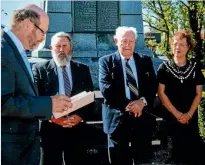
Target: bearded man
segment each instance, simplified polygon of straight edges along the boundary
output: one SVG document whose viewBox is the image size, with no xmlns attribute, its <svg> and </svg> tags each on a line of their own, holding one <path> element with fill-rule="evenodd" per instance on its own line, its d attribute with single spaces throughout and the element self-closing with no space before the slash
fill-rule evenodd
<svg viewBox="0 0 205 165">
<path fill-rule="evenodd" d="M 34 64 L 32 70 L 34 75 L 34 79 L 38 87 L 39 93 L 41 95 L 47 96 L 54 95 L 65 95 L 70 97 L 79 93 L 83 91 L 93 91 L 93 85 L 90 74 L 89 67 L 81 63 L 71 60 L 72 47 L 70 35 L 64 32 L 58 32 L 52 37 L 50 46 L 52 54 L 53 59 L 42 63 L 38 63 Z M 89 114 L 88 110 L 91 110 L 91 106 L 88 105 L 72 113 L 65 117 L 60 118 L 61 124 L 47 121 L 42 121 L 40 133 L 41 133 L 41 138 L 43 153 L 43 165 L 60 165 L 64 161 L 66 165 L 70 164 L 75 165 L 82 165 L 86 151 L 86 124 L 85 122 Z"/>
</svg>

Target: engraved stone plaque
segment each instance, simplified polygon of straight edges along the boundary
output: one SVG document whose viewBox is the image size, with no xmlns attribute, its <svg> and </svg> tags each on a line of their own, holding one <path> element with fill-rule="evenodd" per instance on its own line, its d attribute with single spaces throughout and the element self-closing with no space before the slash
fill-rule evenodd
<svg viewBox="0 0 205 165">
<path fill-rule="evenodd" d="M 94 1 L 75 1 L 74 4 L 74 32 L 85 32 L 96 31 L 96 2 Z"/>
<path fill-rule="evenodd" d="M 99 31 L 103 32 L 103 31 L 107 32 L 114 31 L 119 25 L 119 12 L 118 1 L 98 1 L 97 4 L 97 31 Z"/>
<path fill-rule="evenodd" d="M 75 1 L 74 4 L 74 32 L 113 32 L 119 25 L 119 2 L 117 1 Z"/>
</svg>

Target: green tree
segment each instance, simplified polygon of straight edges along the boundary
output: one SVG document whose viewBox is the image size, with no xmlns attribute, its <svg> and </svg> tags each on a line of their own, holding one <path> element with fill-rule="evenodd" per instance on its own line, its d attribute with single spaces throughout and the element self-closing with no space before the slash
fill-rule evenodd
<svg viewBox="0 0 205 165">
<path fill-rule="evenodd" d="M 143 20 L 152 28 L 157 31 L 162 33 L 164 36 L 164 40 L 163 44 L 165 48 L 166 51 L 169 51 L 169 42 L 170 34 L 172 34 L 175 28 L 178 28 L 173 26 L 177 26 L 175 15 L 176 9 L 175 5 L 173 5 L 171 1 L 162 1 L 156 0 L 158 1 L 143 1 L 143 8 L 146 9 L 144 13 L 143 11 Z"/>
<path fill-rule="evenodd" d="M 189 0 L 187 1 L 183 0 L 175 1 L 177 0 L 168 1 L 164 1 L 156 0 L 154 1 L 143 1 L 143 20 L 152 28 L 156 31 L 161 32 L 164 37 L 163 39 L 162 37 L 162 43 L 164 47 L 165 55 L 168 54 L 170 48 L 169 45 L 169 39 L 171 35 L 173 35 L 174 32 L 182 29 L 186 29 L 190 30 L 193 35 L 196 45 L 194 50 L 193 51 L 192 55 L 196 57 L 199 60 L 204 60 L 205 63 L 205 40 L 201 38 L 200 33 L 201 35 L 202 29 L 203 28 L 205 28 L 205 1 L 195 1 Z"/>
</svg>

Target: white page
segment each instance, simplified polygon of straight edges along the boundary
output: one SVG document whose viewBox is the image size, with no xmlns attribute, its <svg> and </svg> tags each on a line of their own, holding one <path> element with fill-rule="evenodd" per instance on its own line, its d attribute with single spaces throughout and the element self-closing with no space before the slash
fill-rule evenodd
<svg viewBox="0 0 205 165">
<path fill-rule="evenodd" d="M 56 119 L 61 117 L 64 116 L 68 115 L 68 114 L 81 108 L 93 102 L 94 102 L 94 92 L 90 92 L 92 91 L 88 92 L 84 91 L 72 97 L 71 98 L 71 103 L 73 104 L 72 108 L 68 108 L 68 110 L 60 113 L 53 113 L 53 114 Z"/>
</svg>

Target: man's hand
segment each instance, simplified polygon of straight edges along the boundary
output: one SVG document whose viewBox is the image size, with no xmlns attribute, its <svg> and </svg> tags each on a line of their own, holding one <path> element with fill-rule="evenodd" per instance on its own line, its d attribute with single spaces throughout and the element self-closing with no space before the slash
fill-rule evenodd
<svg viewBox="0 0 205 165">
<path fill-rule="evenodd" d="M 72 128 L 72 127 L 77 125 L 81 122 L 83 121 L 81 117 L 78 115 L 74 115 L 76 114 L 69 116 L 66 118 L 67 119 L 63 121 L 63 125 L 61 125 L 65 128 Z"/>
<path fill-rule="evenodd" d="M 61 117 L 56 119 L 56 118 L 52 116 L 51 120 L 49 120 L 50 123 L 54 123 L 59 125 L 62 126 L 64 121 L 66 120 L 66 117 Z"/>
<path fill-rule="evenodd" d="M 72 128 L 72 127 L 77 125 L 81 122 L 83 121 L 81 117 L 79 116 L 74 114 L 74 115 L 63 117 L 56 119 L 53 117 L 51 118 L 50 122 L 57 124 L 65 128 Z"/>
<path fill-rule="evenodd" d="M 126 108 L 126 111 L 129 111 L 130 113 L 134 113 L 135 118 L 136 117 L 140 117 L 142 114 L 142 109 L 143 109 L 145 105 L 143 101 L 139 99 L 140 100 L 137 100 L 130 102 Z"/>
<path fill-rule="evenodd" d="M 67 109 L 72 107 L 72 104 L 70 98 L 66 96 L 62 95 L 54 95 L 56 96 L 51 96 L 52 100 L 52 112 L 62 112 L 67 110 Z"/>
</svg>

